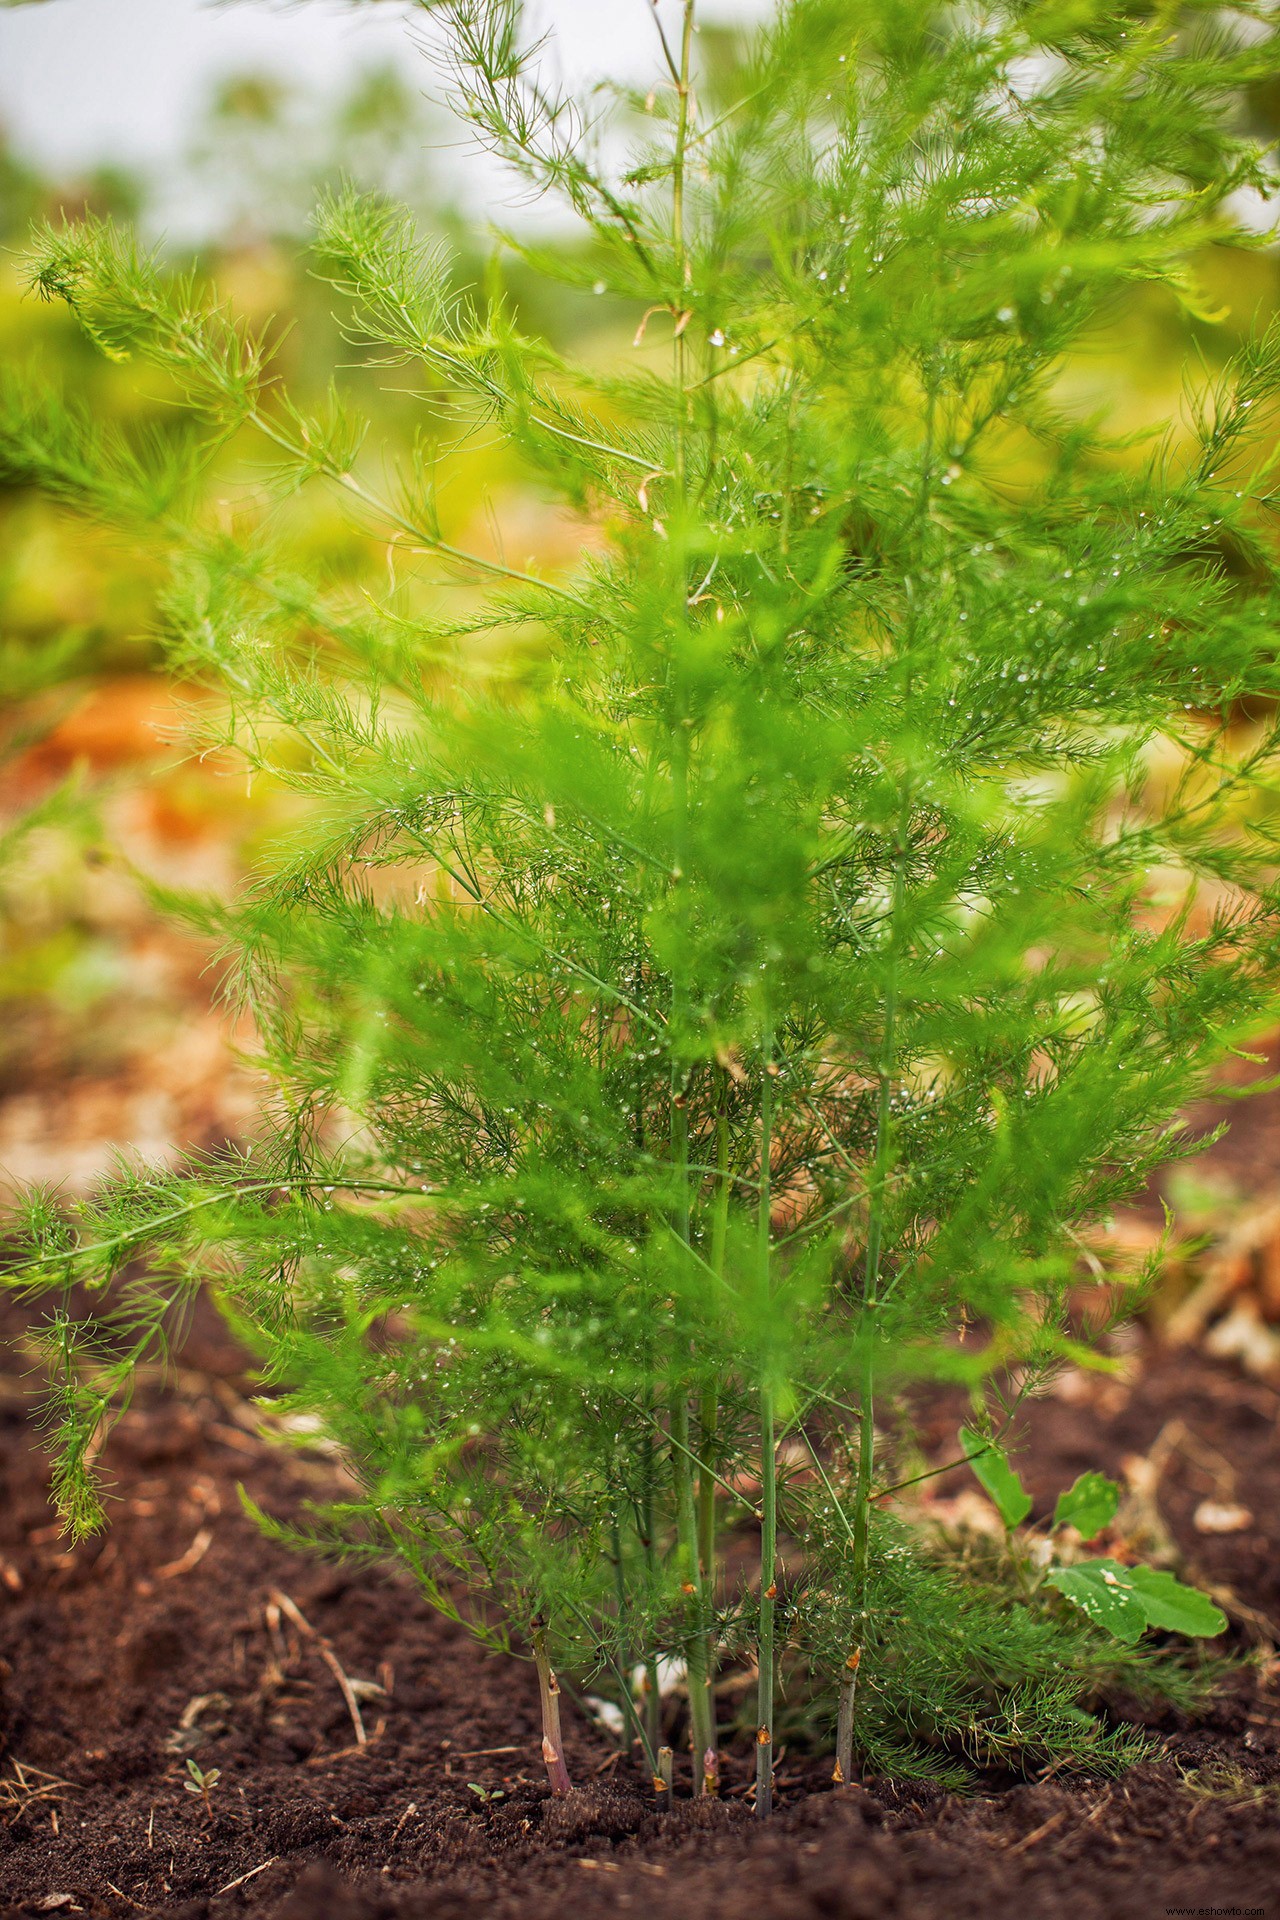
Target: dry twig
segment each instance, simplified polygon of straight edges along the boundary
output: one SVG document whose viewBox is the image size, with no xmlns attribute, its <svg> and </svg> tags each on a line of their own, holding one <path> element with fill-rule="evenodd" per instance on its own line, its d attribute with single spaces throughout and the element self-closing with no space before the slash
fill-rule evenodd
<svg viewBox="0 0 1280 1920">
<path fill-rule="evenodd" d="M 273 1857 L 216 1890 L 215 1898 L 243 1885 L 271 1866 L 277 1863 L 278 1855 Z"/>
<path fill-rule="evenodd" d="M 13 1778 L 0 1778 L 0 1815 L 4 1815 L 3 1824 L 10 1825 L 28 1811 L 34 1803 L 56 1801 L 62 1794 L 75 1790 L 72 1783 L 15 1760 L 11 1761 Z"/>
<path fill-rule="evenodd" d="M 213 1531 L 210 1527 L 202 1526 L 185 1552 L 176 1560 L 156 1569 L 156 1577 L 162 1579 L 173 1579 L 190 1572 L 206 1554 L 213 1540 Z"/>
<path fill-rule="evenodd" d="M 358 1748 L 364 1748 L 368 1743 L 368 1736 L 364 1724 L 355 1687 L 343 1669 L 329 1641 L 310 1624 L 292 1599 L 280 1589 L 272 1589 L 270 1603 L 287 1617 L 300 1633 L 310 1640 L 338 1683 L 351 1719 Z M 371 1683 L 361 1683 L 367 1690 Z"/>
</svg>

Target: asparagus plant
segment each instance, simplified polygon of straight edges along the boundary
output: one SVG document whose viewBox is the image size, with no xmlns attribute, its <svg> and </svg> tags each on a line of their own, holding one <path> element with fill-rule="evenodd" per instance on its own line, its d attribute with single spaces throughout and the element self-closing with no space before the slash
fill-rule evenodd
<svg viewBox="0 0 1280 1920">
<path fill-rule="evenodd" d="M 1111 0 L 792 1 L 715 76 L 701 66 L 695 0 L 653 1 L 655 85 L 587 105 L 557 92 L 512 0 L 453 0 L 427 9 L 455 106 L 506 164 L 577 219 L 581 245 L 507 243 L 547 276 L 630 306 L 636 344 L 601 371 L 523 332 L 495 272 L 472 290 L 394 205 L 344 190 L 319 207 L 313 256 L 365 361 L 411 370 L 412 455 L 373 446 L 347 391 L 312 409 L 274 374 L 270 349 L 200 282 L 93 220 L 38 234 L 29 279 L 106 353 L 156 367 L 184 425 L 150 444 L 109 437 L 69 399 L 11 382 L 0 425 L 3 468 L 173 550 L 163 622 L 174 670 L 220 688 L 237 751 L 306 796 L 305 828 L 233 902 L 170 901 L 224 944 L 228 993 L 252 1015 L 274 1096 L 244 1151 L 123 1172 L 74 1217 L 36 1195 L 26 1284 L 116 1283 L 95 1314 L 53 1312 L 60 1495 L 73 1528 L 99 1521 L 90 1442 L 191 1291 L 211 1284 L 280 1395 L 339 1442 L 362 1492 L 342 1507 L 270 1524 L 328 1550 L 402 1557 L 433 1603 L 538 1658 L 551 1788 L 570 1788 L 553 1666 L 610 1680 L 669 1800 L 662 1663 L 684 1663 L 695 1791 L 718 1780 L 717 1676 L 727 1658 L 755 1665 L 756 1811 L 770 1810 L 779 1674 L 807 1651 L 839 1711 L 839 1771 L 913 1751 L 892 1704 L 927 1661 L 947 1702 L 974 1661 L 1029 1685 L 1051 1754 L 1082 1738 L 1078 1702 L 1129 1647 L 1074 1608 L 1081 1576 L 1043 1584 L 1016 1616 L 953 1574 L 909 1569 L 884 1410 L 922 1379 L 962 1382 L 975 1406 L 962 1452 L 992 1474 L 1021 1398 L 1103 1344 L 1105 1316 L 1079 1310 L 1091 1274 L 1115 1314 L 1133 1289 L 1084 1250 L 1089 1232 L 1188 1141 L 1179 1112 L 1275 1005 L 1276 563 L 1268 533 L 1280 333 L 1215 320 L 1196 275 L 1256 238 L 1271 171 L 1247 124 L 1250 92 L 1275 80 L 1276 33 L 1261 5 L 1120 7 Z M 279 496 L 327 485 L 388 549 L 392 585 L 360 595 L 291 563 L 259 482 L 230 521 L 201 507 L 200 471 L 260 448 Z M 581 517 L 581 557 L 553 573 L 459 527 L 440 479 L 453 444 L 499 434 L 533 486 Z M 1135 308 L 1162 313 L 1184 344 L 1187 405 L 1136 426 L 1125 395 L 1082 401 L 1088 359 Z"/>
</svg>

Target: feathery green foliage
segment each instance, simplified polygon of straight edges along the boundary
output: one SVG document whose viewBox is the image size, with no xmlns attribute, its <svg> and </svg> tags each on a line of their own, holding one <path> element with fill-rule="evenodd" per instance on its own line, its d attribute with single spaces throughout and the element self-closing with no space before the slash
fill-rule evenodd
<svg viewBox="0 0 1280 1920">
<path fill-rule="evenodd" d="M 175 555 L 165 619 L 174 663 L 224 689 L 241 752 L 312 797 L 306 832 L 235 905 L 178 904 L 224 938 L 229 992 L 253 1014 L 276 1103 L 245 1158 L 123 1174 L 66 1226 L 46 1218 L 36 1271 L 102 1284 L 144 1254 L 148 1266 L 92 1325 L 55 1324 L 64 1362 L 62 1488 L 73 1525 L 96 1520 L 84 1435 L 193 1289 L 209 1277 L 284 1395 L 340 1444 L 363 1494 L 302 1529 L 318 1545 L 402 1555 L 433 1599 L 497 1641 L 535 1645 L 549 1702 L 553 1658 L 613 1682 L 651 1756 L 659 1743 L 656 1686 L 633 1708 L 631 1674 L 674 1653 L 687 1663 L 694 1756 L 714 1756 L 713 1678 L 724 1650 L 744 1646 L 759 1666 L 757 1809 L 768 1812 L 776 1672 L 788 1648 L 862 1673 L 862 1757 L 920 1758 L 914 1699 L 972 1760 L 1012 1751 L 1019 1714 L 979 1716 L 968 1675 L 1004 1675 L 1039 1754 L 1079 1750 L 1101 1637 L 1048 1598 L 1012 1614 L 941 1574 L 915 1579 L 955 1653 L 949 1679 L 907 1589 L 875 1409 L 906 1382 L 962 1381 L 984 1437 L 1090 1337 L 1073 1316 L 1082 1234 L 1184 1144 L 1178 1112 L 1275 1003 L 1276 564 L 1268 531 L 1280 333 L 1262 329 L 1221 366 L 1189 359 L 1187 416 L 1134 439 L 1073 402 L 1067 374 L 1136 289 L 1172 302 L 1211 339 L 1195 266 L 1206 247 L 1252 245 L 1242 209 L 1272 186 L 1240 103 L 1277 72 L 1276 34 L 1264 8 L 1041 0 L 903 7 L 897 0 L 793 0 L 748 49 L 715 118 L 700 109 L 693 0 L 655 15 L 665 77 L 646 100 L 619 95 L 608 128 L 550 91 L 512 0 L 453 0 L 428 9 L 452 56 L 455 103 L 496 153 L 590 228 L 590 257 L 524 249 L 543 269 L 635 302 L 638 354 L 622 371 L 573 367 L 519 329 L 497 279 L 469 293 L 397 209 L 348 191 L 320 207 L 315 257 L 365 358 L 409 370 L 422 435 L 412 461 L 388 463 L 342 397 L 308 417 L 274 379 L 267 340 L 111 226 L 92 222 L 39 235 L 30 275 L 108 354 L 153 363 L 183 403 L 184 435 L 126 450 L 57 400 L 10 393 L 0 414 L 0 467 L 131 525 L 141 511 Z M 180 472 L 253 437 L 280 495 L 321 482 L 442 585 L 438 618 L 344 596 L 279 567 L 269 521 L 203 524 Z M 554 579 L 454 533 L 435 475 L 442 450 L 478 432 L 504 435 L 534 485 L 591 520 L 578 565 Z M 792 1605 L 794 1567 L 820 1564 L 836 1610 Z M 724 1542 L 759 1527 L 758 1577 L 727 1575 Z"/>
<path fill-rule="evenodd" d="M 783 1711 L 799 1740 L 829 1734 L 831 1674 L 843 1668 L 852 1630 L 862 1642 L 856 1691 L 857 1746 L 865 1766 L 881 1776 L 933 1777 L 962 1790 L 976 1768 L 1026 1769 L 1048 1762 L 1110 1775 L 1154 1751 L 1149 1737 L 1132 1726 L 1110 1724 L 1094 1710 L 1107 1696 L 1187 1711 L 1203 1705 L 1216 1679 L 1211 1666 L 1172 1658 L 1167 1650 L 1118 1642 L 1073 1611 L 1028 1607 L 1003 1560 L 976 1541 L 958 1543 L 884 1517 L 869 1575 L 866 1626 L 854 1619 L 843 1574 L 847 1559 L 838 1528 L 814 1543 L 811 1574 L 799 1603 L 812 1692 L 801 1686 Z"/>
</svg>

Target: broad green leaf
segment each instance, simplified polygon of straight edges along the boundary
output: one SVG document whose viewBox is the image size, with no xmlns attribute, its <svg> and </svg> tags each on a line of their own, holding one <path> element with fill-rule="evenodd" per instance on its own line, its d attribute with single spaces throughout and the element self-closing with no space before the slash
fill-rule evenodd
<svg viewBox="0 0 1280 1920">
<path fill-rule="evenodd" d="M 1130 1570 L 1109 1559 L 1051 1568 L 1045 1583 L 1061 1592 L 1101 1627 L 1126 1644 L 1135 1644 L 1148 1624 L 1147 1616 L 1129 1581 Z"/>
<path fill-rule="evenodd" d="M 1116 1483 L 1098 1472 L 1087 1472 L 1077 1478 L 1073 1485 L 1059 1496 L 1054 1515 L 1054 1528 L 1070 1525 L 1086 1540 L 1093 1539 L 1114 1517 L 1119 1504 L 1120 1490 Z"/>
<path fill-rule="evenodd" d="M 1171 1573 L 1141 1565 L 1128 1569 L 1134 1588 L 1152 1626 L 1194 1637 L 1214 1637 L 1227 1629 L 1227 1617 L 1203 1592 L 1178 1581 Z"/>
<path fill-rule="evenodd" d="M 1061 1592 L 1097 1624 L 1128 1645 L 1136 1642 L 1147 1627 L 1157 1627 L 1194 1637 L 1212 1637 L 1226 1629 L 1226 1617 L 1204 1594 L 1177 1581 L 1171 1574 L 1144 1566 L 1128 1567 L 1108 1558 L 1051 1568 L 1045 1583 Z"/>
<path fill-rule="evenodd" d="M 974 1474 L 995 1505 L 1006 1528 L 1015 1528 L 1025 1520 L 1031 1509 L 1032 1499 L 1024 1490 L 1004 1451 L 967 1428 L 960 1428 L 960 1440 Z"/>
</svg>

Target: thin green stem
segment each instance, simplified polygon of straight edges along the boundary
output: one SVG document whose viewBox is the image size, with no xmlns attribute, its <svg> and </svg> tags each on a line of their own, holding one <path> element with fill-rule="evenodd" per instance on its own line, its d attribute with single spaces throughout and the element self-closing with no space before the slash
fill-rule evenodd
<svg viewBox="0 0 1280 1920">
<path fill-rule="evenodd" d="M 675 1449 L 683 1454 L 700 1472 L 706 1471 L 710 1473 L 717 1485 L 757 1520 L 761 1519 L 761 1512 L 729 1481 L 722 1476 L 690 1446 L 678 1444 L 669 1433 L 667 1438 Z M 662 1432 L 661 1424 L 650 1410 L 615 1386 L 614 1391 L 618 1398 L 638 1412 L 658 1432 Z"/>
<path fill-rule="evenodd" d="M 695 1794 L 703 1790 L 706 1755 L 715 1745 L 710 1679 L 705 1654 L 708 1635 L 705 1618 L 705 1598 L 699 1563 L 694 1481 L 690 1463 L 688 1399 L 678 1382 L 671 1406 L 672 1465 L 676 1491 L 679 1565 L 689 1627 L 686 1656 L 690 1710 L 690 1730 Z"/>
<path fill-rule="evenodd" d="M 704 1757 L 714 1738 L 706 1655 L 707 1633 L 693 1470 L 695 1456 L 690 1445 L 689 1395 L 686 1383 L 688 1355 L 684 1336 L 678 1332 L 669 1408 L 671 1470 L 674 1490 L 681 1584 L 687 1601 L 687 1662 L 695 1791 L 701 1791 Z M 686 992 L 682 967 L 676 966 L 672 988 L 669 1104 L 670 1154 L 679 1181 L 673 1228 L 682 1256 L 691 1253 L 691 1195 L 687 1106 L 678 1047 L 684 1031 Z M 687 814 L 688 739 L 686 729 L 676 726 L 672 755 L 674 871 L 682 875 Z"/>
<path fill-rule="evenodd" d="M 709 1644 L 690 1441 L 686 1335 L 678 1329 L 669 1406 L 670 1433 L 680 1574 L 687 1605 L 688 1638 L 686 1648 L 695 1793 L 703 1789 L 706 1754 L 714 1748 L 714 1722 L 707 1658 Z M 670 1152 L 680 1184 L 673 1223 L 683 1253 L 692 1252 L 691 1227 L 692 1204 L 685 1064 L 681 1056 L 687 1012 L 687 983 L 682 959 L 673 970 L 669 1043 Z M 690 734 L 678 685 L 671 689 L 672 885 L 680 889 L 685 875 L 689 803 Z M 685 0 L 681 61 L 677 82 L 679 102 L 673 169 L 673 243 L 682 280 L 687 270 L 684 204 L 685 149 L 689 123 L 689 86 L 694 0 Z M 682 327 L 677 323 L 675 347 L 676 420 L 675 435 L 677 621 L 682 626 L 687 619 L 684 545 L 687 504 L 687 457 L 685 407 L 685 351 Z"/>
<path fill-rule="evenodd" d="M 658 1586 L 658 1554 L 655 1527 L 654 1497 L 656 1472 L 656 1454 L 653 1430 L 647 1429 L 642 1442 L 641 1463 L 641 1487 L 638 1520 L 638 1529 L 644 1559 L 646 1614 L 651 1615 Z M 645 1668 L 644 1719 L 649 1750 L 656 1752 L 661 1742 L 661 1696 L 657 1657 L 651 1650 L 646 1653 Z"/>
<path fill-rule="evenodd" d="M 307 1176 L 299 1177 L 276 1177 L 220 1189 L 146 1220 L 120 1234 L 31 1260 L 4 1272 L 3 1285 L 7 1288 L 17 1287 L 56 1268 L 69 1269 L 76 1261 L 95 1261 L 128 1247 L 145 1244 L 161 1229 L 175 1224 L 205 1210 L 236 1200 L 303 1189 L 328 1187 L 345 1192 L 365 1193 L 383 1197 L 420 1199 L 448 1199 L 448 1192 L 427 1187 L 368 1181 L 347 1181 L 334 1177 Z"/>
<path fill-rule="evenodd" d="M 891 1154 L 892 1086 L 897 1034 L 897 981 L 896 948 L 904 903 L 909 801 L 904 798 L 894 849 L 893 902 L 881 1050 L 877 1071 L 878 1090 L 873 1169 L 865 1260 L 859 1438 L 855 1490 L 853 1558 L 853 1581 L 861 1635 L 865 1633 L 868 1614 L 868 1557 L 869 1517 L 875 1466 L 874 1406 L 877 1326 L 888 1180 Z M 851 1688 L 849 1676 L 857 1674 L 862 1652 L 860 1643 L 850 1648 L 842 1688 Z M 847 1691 L 848 1742 L 852 1740 L 853 1694 Z M 849 1776 L 849 1756 L 837 1753 L 837 1765 L 846 1781 Z M 846 1708 L 846 1694 L 842 1692 L 842 1710 Z"/>
<path fill-rule="evenodd" d="M 755 1816 L 768 1819 L 773 1807 L 773 1740 L 775 1701 L 775 1624 L 777 1585 L 777 1463 L 774 1392 L 767 1370 L 759 1388 L 762 1509 L 758 1646 L 758 1675 Z M 757 1241 L 758 1279 L 763 1296 L 771 1291 L 771 1247 L 770 1243 L 772 1130 L 772 1041 L 765 1049 L 765 1072 L 761 1097 L 761 1159 Z"/>
<path fill-rule="evenodd" d="M 760 1391 L 760 1431 L 763 1516 L 760 1559 L 761 1592 L 758 1637 L 758 1673 L 755 1812 L 759 1819 L 771 1815 L 773 1792 L 773 1739 L 775 1696 L 775 1645 L 777 1534 L 777 1486 L 774 1400 L 771 1387 L 763 1384 Z"/>
<path fill-rule="evenodd" d="M 969 1464 L 982 1457 L 1000 1444 L 1014 1416 L 1010 1414 L 1009 1418 L 998 1428 L 991 1440 L 984 1446 L 905 1479 L 873 1490 L 872 1499 L 878 1501 Z"/>
<path fill-rule="evenodd" d="M 465 386 L 471 386 L 483 392 L 501 410 L 511 405 L 511 394 L 463 355 L 441 346 L 438 341 L 416 329 L 408 309 L 400 304 L 397 309 L 400 320 L 410 334 L 419 357 L 431 365 L 439 366 Z M 531 425 L 565 442 L 639 468 L 653 475 L 653 467 L 648 457 L 575 432 L 544 415 L 532 411 L 526 416 Z"/>
<path fill-rule="evenodd" d="M 719 1574 L 717 1550 L 716 1505 L 717 1475 L 711 1463 L 717 1440 L 719 1412 L 717 1385 L 713 1379 L 703 1387 L 699 1409 L 700 1464 L 698 1486 L 697 1547 L 702 1595 L 701 1662 L 704 1670 L 709 1724 L 700 1762 L 695 1755 L 695 1778 L 701 1765 L 702 1791 L 713 1795 L 718 1789 L 719 1770 L 715 1735 L 714 1690 L 716 1671 L 714 1620 Z M 711 1266 L 718 1282 L 723 1285 L 730 1185 L 728 1170 L 728 1122 L 722 1106 L 717 1119 L 717 1163 L 719 1179 L 712 1222 Z"/>
<path fill-rule="evenodd" d="M 357 480 L 352 473 L 327 464 L 321 469 L 329 479 L 388 523 L 421 544 L 422 551 L 434 553 L 451 562 L 493 577 L 534 588 L 588 611 L 587 603 L 571 590 L 506 565 L 458 548 L 404 515 L 389 502 Z M 286 433 L 257 407 L 247 415 L 247 422 L 294 460 L 305 463 L 310 459 L 309 450 Z"/>
<path fill-rule="evenodd" d="M 717 1389 L 713 1381 L 703 1389 L 699 1417 L 701 1466 L 699 1480 L 699 1549 L 704 1579 L 713 1592 L 717 1569 L 716 1550 L 716 1476 L 711 1466 L 717 1439 L 719 1412 Z M 721 1287 L 724 1282 L 730 1192 L 728 1119 L 723 1106 L 723 1073 L 722 1102 L 717 1118 L 716 1160 L 717 1184 L 712 1226 L 709 1266 Z"/>
<path fill-rule="evenodd" d="M 619 1700 L 625 1724 L 631 1729 L 631 1739 L 639 1744 L 650 1772 L 654 1770 L 656 1763 L 656 1749 L 649 1740 L 645 1724 L 636 1705 L 631 1685 L 630 1650 L 624 1645 L 620 1659 L 613 1656 L 606 1646 L 600 1646 L 600 1655 L 612 1674 L 619 1693 Z M 614 1557 L 620 1621 L 626 1618 L 628 1608 L 625 1586 L 625 1573 L 621 1559 L 621 1530 L 616 1520 L 611 1523 L 611 1544 Z M 596 1632 L 591 1618 L 580 1606 L 571 1601 L 570 1607 L 590 1636 Z"/>
<path fill-rule="evenodd" d="M 682 303 L 690 278 L 690 262 L 686 226 L 686 161 L 690 130 L 692 40 L 695 21 L 695 0 L 684 0 L 683 21 L 679 69 L 675 76 L 677 95 L 677 120 L 673 166 L 673 229 L 679 287 L 676 301 L 677 313 L 674 350 L 676 398 L 675 472 L 680 520 L 680 550 L 683 555 L 684 521 L 687 509 L 687 355 Z"/>
</svg>

